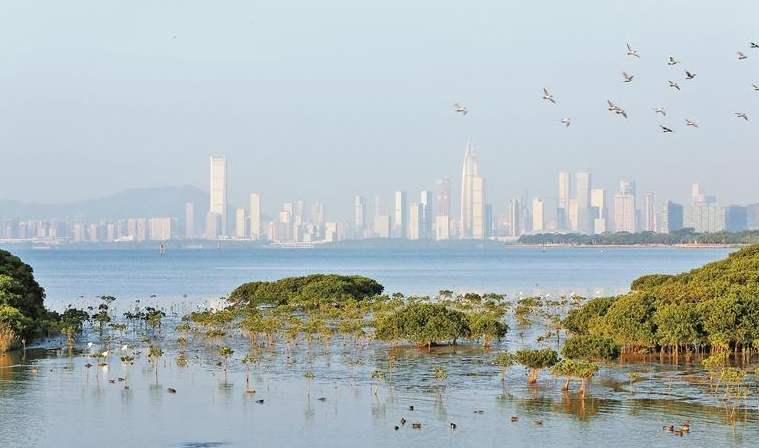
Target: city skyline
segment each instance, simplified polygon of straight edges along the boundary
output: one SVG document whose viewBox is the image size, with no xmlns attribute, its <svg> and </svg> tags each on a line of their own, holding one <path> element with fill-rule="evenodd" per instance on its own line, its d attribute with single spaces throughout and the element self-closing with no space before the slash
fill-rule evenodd
<svg viewBox="0 0 759 448">
<path fill-rule="evenodd" d="M 610 191 L 613 198 L 610 216 L 606 188 L 594 188 L 592 172 L 558 172 L 555 199 L 524 195 L 510 198 L 503 211 L 487 201 L 485 178 L 481 176 L 478 155 L 471 140 L 467 140 L 462 166 L 459 216 L 451 214 L 450 178 L 437 178 L 434 202 L 431 190 L 420 190 L 418 200 L 408 200 L 408 191 L 394 190 L 390 212 L 386 212 L 382 195 L 375 195 L 375 209 L 369 225 L 366 215 L 366 198 L 354 195 L 351 220 L 333 219 L 322 202 L 312 202 L 309 216 L 304 199 L 300 198 L 269 207 L 279 210 L 267 215 L 263 212 L 262 193 L 250 192 L 248 207 L 234 206 L 226 201 L 230 185 L 228 161 L 224 155 L 214 155 L 209 158 L 209 206 L 202 229 L 196 229 L 195 202 L 185 203 L 183 224 L 178 216 L 126 217 L 117 221 L 99 220 L 82 215 L 63 219 L 29 220 L 0 216 L 0 239 L 11 240 L 42 239 L 81 242 L 98 242 L 165 241 L 178 238 L 260 240 L 272 243 L 329 243 L 347 239 L 386 238 L 414 240 L 486 240 L 515 241 L 523 235 L 552 232 L 590 234 L 613 232 L 651 232 L 668 233 L 685 228 L 692 228 L 697 232 L 741 231 L 759 229 L 759 202 L 744 205 L 722 204 L 699 183 L 690 184 L 690 203 L 681 204 L 664 197 L 658 207 L 656 193 L 649 191 L 640 192 L 635 180 L 620 180 L 616 191 Z"/>
<path fill-rule="evenodd" d="M 82 0 L 38 8 L 24 2 L 8 4 L 0 21 L 2 29 L 0 83 L 4 174 L 0 179 L 0 197 L 42 203 L 69 202 L 139 186 L 192 185 L 207 189 L 205 158 L 214 153 L 226 154 L 232 168 L 229 203 L 245 205 L 249 191 L 269 191 L 269 204 L 300 197 L 309 202 L 319 201 L 335 209 L 358 195 L 369 198 L 378 191 L 430 189 L 434 179 L 459 173 L 461 142 L 472 136 L 482 159 L 488 161 L 488 195 L 492 204 L 506 204 L 511 196 L 554 197 L 554 173 L 591 171 L 598 185 L 611 186 L 620 179 L 635 179 L 645 190 L 672 192 L 674 200 L 687 201 L 687 184 L 700 180 L 729 204 L 757 201 L 759 181 L 754 174 L 759 164 L 759 97 L 750 85 L 759 83 L 758 52 L 745 47 L 757 38 L 753 18 L 759 14 L 757 2 L 739 1 L 729 8 L 714 4 L 644 2 L 635 14 L 615 5 L 584 1 L 554 5 L 551 15 L 534 3 L 466 8 L 454 2 L 418 2 L 404 7 L 404 20 L 391 13 L 392 7 L 374 12 L 383 20 L 367 20 L 363 15 L 335 23 L 336 11 L 355 11 L 347 1 L 330 0 L 318 6 L 306 6 L 308 14 L 290 15 L 283 5 L 224 5 L 209 18 L 200 5 L 183 5 L 187 14 L 178 18 L 170 6 L 153 5 L 149 19 L 125 7 L 110 15 Z M 538 36 L 526 46 L 522 36 L 546 26 L 565 36 L 560 43 Z M 331 24 L 329 33 L 312 33 L 306 42 L 285 32 L 313 28 L 313 20 Z M 573 19 L 586 18 L 604 39 L 573 31 Z M 420 37 L 417 24 L 426 22 L 429 8 L 440 12 L 431 28 Z M 85 16 L 92 18 L 80 27 L 63 29 L 61 19 Z M 626 108 L 628 120 L 606 111 L 607 98 Z M 623 69 L 636 76 L 632 83 L 622 83 L 618 76 Z M 548 87 L 558 104 L 541 100 L 542 88 Z M 625 55 L 628 41 L 642 54 L 640 59 Z M 467 116 L 454 113 L 455 101 L 468 106 Z M 673 135 L 660 133 L 659 123 L 675 128 Z M 675 78 L 683 91 L 674 91 L 665 81 Z M 698 122 L 700 128 L 685 127 L 683 116 Z M 694 80 L 684 80 L 684 68 L 699 74 Z M 558 122 L 565 115 L 573 117 L 569 128 Z M 681 64 L 667 66 L 667 56 L 674 55 Z M 739 110 L 748 113 L 749 122 L 733 116 Z M 749 59 L 739 62 L 734 52 L 745 51 Z M 716 32 L 713 22 L 732 24 Z M 321 54 L 325 63 L 314 64 L 314 54 Z M 395 34 L 386 35 L 387 24 L 395 25 Z M 652 111 L 666 106 L 666 118 Z M 141 25 L 139 36 L 128 23 Z"/>
</svg>

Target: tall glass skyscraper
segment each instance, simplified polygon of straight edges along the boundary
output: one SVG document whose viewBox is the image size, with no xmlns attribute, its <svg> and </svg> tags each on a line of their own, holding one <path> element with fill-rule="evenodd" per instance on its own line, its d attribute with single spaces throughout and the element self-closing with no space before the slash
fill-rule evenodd
<svg viewBox="0 0 759 448">
<path fill-rule="evenodd" d="M 227 164 L 226 157 L 222 156 L 211 156 L 210 161 L 210 208 L 209 212 L 218 215 L 220 218 L 219 222 L 220 226 L 216 233 L 223 236 L 227 236 L 227 203 L 228 187 Z"/>
</svg>

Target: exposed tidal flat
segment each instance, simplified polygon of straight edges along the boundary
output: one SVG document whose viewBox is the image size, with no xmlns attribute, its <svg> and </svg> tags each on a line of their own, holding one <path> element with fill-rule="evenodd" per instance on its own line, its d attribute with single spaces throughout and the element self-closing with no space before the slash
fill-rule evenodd
<svg viewBox="0 0 759 448">
<path fill-rule="evenodd" d="M 224 334 L 208 336 L 215 327 L 204 327 L 201 320 L 192 321 L 197 332 L 183 326 L 181 307 L 194 310 L 198 303 L 230 293 L 240 283 L 317 272 L 356 273 L 377 279 L 390 292 L 436 295 L 439 289 L 500 293 L 513 302 L 529 295 L 606 295 L 627 291 L 631 280 L 646 273 L 677 273 L 725 257 L 730 250 L 625 249 L 512 250 L 501 253 L 477 252 L 384 253 L 296 251 L 262 253 L 175 251 L 163 260 L 150 250 L 133 257 L 117 252 L 101 258 L 84 252 L 67 259 L 65 252 L 20 253 L 47 291 L 49 306 L 74 302 L 98 307 L 96 295 L 107 294 L 119 297 L 111 303 L 114 320 L 128 326 L 120 332 L 111 327 L 102 336 L 96 325 L 87 325 L 69 349 L 63 339 L 40 340 L 40 348 L 0 355 L 0 446 L 208 447 L 213 446 L 631 446 L 753 446 L 759 437 L 755 360 L 732 359 L 730 363 L 748 370 L 749 395 L 735 408 L 710 386 L 699 355 L 630 354 L 600 365 L 584 398 L 575 379 L 567 393 L 561 390 L 564 381 L 542 370 L 535 385 L 527 385 L 527 371 L 517 365 L 506 370 L 503 382 L 500 367 L 493 363 L 496 354 L 539 345 L 558 349 L 565 336 L 544 338 L 547 322 L 537 317 L 527 325 L 510 312 L 505 317 L 511 331 L 485 349 L 477 342 L 420 349 L 408 344 L 385 344 L 359 334 L 308 337 L 308 333 L 252 340 L 241 329 L 229 327 Z M 168 306 L 159 329 L 120 318 L 122 312 L 133 308 L 136 302 Z M 690 422 L 690 431 L 680 437 L 662 427 Z M 434 373 L 444 366 L 445 376 Z M 151 346 L 162 350 L 151 355 Z"/>
</svg>

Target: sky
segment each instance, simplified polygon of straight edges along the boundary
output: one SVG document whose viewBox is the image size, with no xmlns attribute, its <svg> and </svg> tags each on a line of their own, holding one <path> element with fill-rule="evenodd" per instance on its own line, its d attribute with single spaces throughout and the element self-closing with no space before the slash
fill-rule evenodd
<svg viewBox="0 0 759 448">
<path fill-rule="evenodd" d="M 265 211 L 274 213 L 285 200 L 323 201 L 334 218 L 349 219 L 354 195 L 391 197 L 393 190 L 406 190 L 413 199 L 421 189 L 434 190 L 435 179 L 448 176 L 457 190 L 466 140 L 471 137 L 479 153 L 480 171 L 487 181 L 487 201 L 502 213 L 509 198 L 527 195 L 556 198 L 558 171 L 592 171 L 594 186 L 615 192 L 619 180 L 636 180 L 639 191 L 653 191 L 660 198 L 687 201 L 691 182 L 698 182 L 724 204 L 759 201 L 759 91 L 759 49 L 749 49 L 749 41 L 759 42 L 759 2 L 747 0 L 724 2 L 691 1 L 522 1 L 440 0 L 204 1 L 0 0 L 0 197 L 30 202 L 67 202 L 96 197 L 134 187 L 195 185 L 208 191 L 209 155 L 225 154 L 230 162 L 230 203 L 245 204 L 249 191 L 261 192 Z M 629 120 L 605 110 L 607 98 L 626 110 Z M 543 86 L 556 96 L 557 105 L 541 100 Z M 625 55 L 628 41 L 642 55 L 639 59 Z M 466 117 L 455 113 L 456 101 L 470 108 Z M 622 70 L 634 75 L 633 83 L 622 83 Z M 685 117 L 698 123 L 699 129 L 685 128 Z M 697 73 L 694 80 L 684 80 L 684 69 Z M 671 67 L 666 62 L 670 54 L 682 63 Z M 680 83 L 681 92 L 668 86 L 668 79 Z M 748 123 L 733 114 L 740 111 L 749 115 Z M 671 134 L 661 133 L 660 124 L 676 130 Z M 665 106 L 666 118 L 652 111 Z M 736 51 L 747 53 L 748 59 L 738 60 Z M 572 118 L 567 129 L 558 120 Z"/>
</svg>

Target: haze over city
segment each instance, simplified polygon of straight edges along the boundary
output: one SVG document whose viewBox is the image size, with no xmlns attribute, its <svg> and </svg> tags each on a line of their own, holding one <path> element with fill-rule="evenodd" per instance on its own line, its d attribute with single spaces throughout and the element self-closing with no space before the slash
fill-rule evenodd
<svg viewBox="0 0 759 448">
<path fill-rule="evenodd" d="M 132 187 L 195 185 L 207 191 L 208 154 L 226 154 L 230 164 L 229 203 L 245 206 L 249 192 L 261 191 L 274 214 L 283 201 L 324 202 L 335 219 L 350 219 L 352 198 L 435 189 L 435 178 L 451 177 L 456 202 L 464 147 L 471 137 L 479 154 L 480 171 L 488 182 L 488 201 L 501 214 L 511 198 L 527 195 L 556 199 L 556 173 L 592 171 L 594 184 L 613 193 L 620 180 L 635 180 L 639 190 L 688 203 L 691 182 L 699 182 L 725 204 L 746 204 L 759 200 L 759 95 L 751 86 L 759 83 L 759 50 L 749 48 L 749 42 L 759 40 L 755 25 L 759 4 L 748 1 L 735 2 L 730 9 L 709 3 L 645 1 L 631 9 L 614 2 L 574 2 L 570 4 L 471 2 L 387 2 L 373 6 L 333 0 L 316 4 L 227 2 L 211 10 L 196 2 L 122 2 L 106 8 L 91 0 L 56 4 L 33 2 L 5 4 L 0 19 L 0 133 L 4 153 L 0 197 L 30 202 L 68 202 L 102 196 Z M 628 120 L 606 111 L 606 99 L 626 108 Z M 555 96 L 556 105 L 541 99 L 544 86 Z M 455 113 L 454 102 L 468 106 L 466 116 Z M 631 83 L 622 83 L 621 71 L 635 75 Z M 626 55 L 629 42 L 642 57 Z M 682 90 L 670 89 L 667 80 L 677 80 Z M 698 129 L 684 126 L 686 117 L 698 123 Z M 685 81 L 684 69 L 698 75 Z M 666 107 L 665 118 L 651 110 Z M 671 54 L 681 63 L 667 66 Z M 735 117 L 736 112 L 747 113 L 748 121 Z M 659 124 L 676 130 L 662 134 Z M 569 128 L 558 121 L 571 116 Z M 749 57 L 738 60 L 738 50 Z"/>
</svg>

